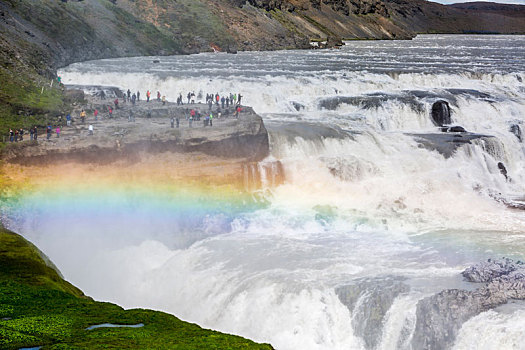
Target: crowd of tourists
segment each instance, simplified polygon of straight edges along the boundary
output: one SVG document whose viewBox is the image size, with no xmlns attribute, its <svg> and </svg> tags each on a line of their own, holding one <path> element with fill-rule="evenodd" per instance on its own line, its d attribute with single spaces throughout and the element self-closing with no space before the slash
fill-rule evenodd
<svg viewBox="0 0 525 350">
<path fill-rule="evenodd" d="M 206 94 L 204 102 L 208 107 L 206 112 L 203 112 L 194 106 L 185 114 L 185 119 L 189 127 L 193 127 L 194 122 L 202 122 L 204 126 L 212 127 L 215 119 L 220 119 L 232 115 L 238 119 L 242 110 L 241 106 L 242 96 L 240 93 L 232 93 L 221 95 L 218 92 L 214 94 L 210 93 Z M 101 112 L 110 119 L 113 118 L 113 114 L 115 110 L 120 110 L 126 103 L 130 103 L 133 108 L 140 100 L 141 97 L 140 90 L 133 94 L 129 88 L 123 95 L 114 99 L 112 104 L 104 104 L 101 109 L 95 108 L 90 111 L 93 121 L 97 121 L 103 116 Z M 34 141 L 38 140 L 39 131 L 36 125 L 27 130 L 22 129 L 9 129 L 9 142 L 18 142 L 24 140 L 24 135 L 29 133 L 29 140 Z M 63 122 L 62 116 L 59 116 L 55 127 L 50 122 L 44 129 L 48 141 L 55 135 L 59 139 Z M 180 128 L 180 118 L 177 116 L 170 116 L 170 124 L 171 128 Z M 195 92 L 191 91 L 186 94 L 187 105 L 194 105 L 196 97 Z M 157 91 L 156 94 L 156 102 L 161 103 L 165 105 L 167 101 L 166 96 Z M 83 108 L 78 114 L 81 124 L 85 124 L 88 114 Z M 65 117 L 66 127 L 72 126 L 73 118 L 70 112 Z M 135 122 L 135 115 L 131 107 L 128 116 L 128 122 Z M 176 102 L 178 106 L 185 105 L 182 93 L 180 93 Z M 152 92 L 148 89 L 145 94 L 146 98 L 145 102 L 150 104 Z M 88 135 L 93 135 L 94 131 L 93 122 L 88 125 Z M 201 100 L 204 98 L 201 92 L 197 97 Z M 151 111 L 145 115 L 151 117 Z M 101 98 L 105 100 L 105 92 Z"/>
</svg>

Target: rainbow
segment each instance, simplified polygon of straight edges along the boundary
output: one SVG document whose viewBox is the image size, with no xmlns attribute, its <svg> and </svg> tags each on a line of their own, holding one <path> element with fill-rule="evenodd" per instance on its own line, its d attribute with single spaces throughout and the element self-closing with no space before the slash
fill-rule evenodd
<svg viewBox="0 0 525 350">
<path fill-rule="evenodd" d="M 114 164 L 101 166 L 89 164 L 58 164 L 54 166 L 24 166 L 9 164 L 3 166 L 1 178 L 4 185 L 2 212 L 4 219 L 12 220 L 34 218 L 34 225 L 38 225 L 38 219 L 56 217 L 58 224 L 62 216 L 101 220 L 117 220 L 123 222 L 182 222 L 194 227 L 212 217 L 222 217 L 222 223 L 231 221 L 241 213 L 252 211 L 265 206 L 266 202 L 255 194 L 245 189 L 240 168 L 230 164 L 212 164 L 213 171 L 200 172 L 187 164 L 188 171 L 184 174 L 163 163 L 153 167 L 154 162 L 128 165 Z"/>
</svg>

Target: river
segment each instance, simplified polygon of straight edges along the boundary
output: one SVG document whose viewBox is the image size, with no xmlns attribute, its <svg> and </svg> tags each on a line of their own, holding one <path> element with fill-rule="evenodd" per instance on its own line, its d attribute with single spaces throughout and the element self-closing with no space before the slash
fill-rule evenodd
<svg viewBox="0 0 525 350">
<path fill-rule="evenodd" d="M 166 311 L 199 325 L 269 343 L 278 349 L 410 349 L 416 321 L 416 307 L 418 300 L 447 288 L 474 288 L 463 281 L 460 272 L 469 265 L 493 257 L 525 258 L 525 212 L 508 208 L 503 202 L 519 201 L 525 194 L 525 146 L 511 130 L 512 125 L 525 126 L 525 36 L 421 35 L 410 41 L 351 41 L 338 50 L 220 53 L 183 56 L 109 59 L 74 64 L 59 71 L 65 84 L 110 85 L 134 91 L 159 91 L 171 101 L 194 90 L 199 101 L 208 93 L 242 93 L 244 102 L 262 116 L 270 134 L 271 155 L 260 164 L 282 163 L 285 181 L 277 185 L 265 176 L 256 194 L 259 205 L 243 207 L 242 201 L 221 211 L 223 198 L 206 199 L 214 203 L 198 204 L 186 198 L 153 196 L 149 189 L 118 191 L 82 191 L 75 195 L 56 195 L 22 200 L 17 210 L 18 232 L 35 242 L 60 268 L 67 278 L 96 299 L 115 302 L 125 307 L 147 307 Z M 479 314 L 464 324 L 453 347 L 457 349 L 523 349 L 525 307 L 518 303 Z M 458 148 L 450 158 L 419 143 L 414 134 L 439 133 L 430 116 L 433 102 L 445 99 L 452 109 L 452 123 L 469 131 L 495 137 L 478 139 Z M 356 302 L 347 306 L 341 300 L 341 290 L 352 285 Z M 508 179 L 498 169 L 500 161 L 506 167 Z M 379 292 L 393 297 L 376 298 Z M 194 210 L 184 207 L 190 201 Z"/>
</svg>

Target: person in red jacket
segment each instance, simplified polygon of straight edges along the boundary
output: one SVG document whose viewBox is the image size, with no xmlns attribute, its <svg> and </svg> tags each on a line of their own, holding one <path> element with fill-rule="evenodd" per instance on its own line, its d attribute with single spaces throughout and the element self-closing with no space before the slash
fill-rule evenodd
<svg viewBox="0 0 525 350">
<path fill-rule="evenodd" d="M 240 106 L 237 106 L 236 113 L 235 112 L 235 117 L 238 118 L 242 109 L 241 108 Z"/>
</svg>

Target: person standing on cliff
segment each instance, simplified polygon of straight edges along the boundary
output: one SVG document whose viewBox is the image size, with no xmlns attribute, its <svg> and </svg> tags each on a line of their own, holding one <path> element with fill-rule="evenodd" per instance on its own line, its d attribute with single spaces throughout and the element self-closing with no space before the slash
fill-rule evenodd
<svg viewBox="0 0 525 350">
<path fill-rule="evenodd" d="M 82 108 L 81 114 L 80 112 L 81 122 L 84 123 L 86 115 L 86 113 Z"/>
<path fill-rule="evenodd" d="M 188 92 L 187 97 L 187 104 L 190 104 L 191 96 L 191 92 Z"/>
<path fill-rule="evenodd" d="M 13 130 L 11 128 L 9 132 L 10 138 L 10 142 L 13 142 L 14 140 L 14 134 L 15 134 Z"/>
<path fill-rule="evenodd" d="M 162 97 L 162 104 L 165 105 L 166 103 L 166 98 L 164 94 Z"/>
<path fill-rule="evenodd" d="M 34 140 L 37 141 L 38 135 L 37 127 L 35 125 L 33 129 Z"/>
<path fill-rule="evenodd" d="M 115 109 L 119 109 L 119 101 L 117 97 L 114 101 Z"/>
<path fill-rule="evenodd" d="M 239 93 L 238 96 L 238 104 L 240 107 L 241 103 L 242 95 Z"/>
<path fill-rule="evenodd" d="M 151 93 L 148 89 L 146 93 L 147 101 L 148 103 L 150 100 Z"/>
<path fill-rule="evenodd" d="M 135 106 L 136 100 L 137 98 L 135 94 L 133 94 L 131 98 L 132 105 Z"/>
<path fill-rule="evenodd" d="M 111 107 L 112 106 L 108 106 L 108 108 L 109 118 L 113 117 L 112 116 L 113 111 Z"/>
<path fill-rule="evenodd" d="M 56 130 L 57 138 L 59 138 L 60 134 L 60 130 L 61 132 L 60 127 L 60 126 L 57 125 Z"/>
<path fill-rule="evenodd" d="M 98 109 L 95 109 L 94 112 L 94 117 L 95 121 L 98 121 L 98 112 L 99 114 Z"/>
<path fill-rule="evenodd" d="M 47 127 L 46 131 L 47 135 L 46 136 L 48 141 L 50 139 L 52 130 L 52 126 L 49 124 Z"/>
<path fill-rule="evenodd" d="M 127 95 L 128 101 L 131 97 L 131 92 L 128 88 L 127 93 Z"/>
<path fill-rule="evenodd" d="M 137 97 L 137 101 L 140 101 L 140 93 L 138 90 L 136 95 Z"/>
<path fill-rule="evenodd" d="M 173 116 L 172 116 L 170 120 L 171 128 L 174 128 L 175 120 Z"/>
<path fill-rule="evenodd" d="M 157 101 L 160 102 L 161 100 L 161 95 L 160 91 L 157 91 Z"/>
<path fill-rule="evenodd" d="M 29 129 L 30 135 L 30 141 L 34 140 L 34 132 L 33 128 L 31 128 Z"/>
<path fill-rule="evenodd" d="M 179 122 L 179 117 L 177 116 L 175 120 L 176 120 L 176 128 L 180 128 L 179 127 L 180 120 Z"/>
<path fill-rule="evenodd" d="M 88 128 L 89 135 L 93 135 L 93 131 L 94 129 L 92 124 L 90 124 Z"/>
<path fill-rule="evenodd" d="M 221 101 L 221 106 L 223 110 L 225 105 L 225 100 L 226 100 L 224 96 L 222 96 Z"/>
<path fill-rule="evenodd" d="M 237 105 L 235 116 L 237 118 L 239 118 L 241 110 L 240 104 L 238 107 Z"/>
</svg>

